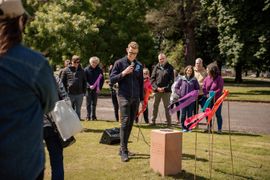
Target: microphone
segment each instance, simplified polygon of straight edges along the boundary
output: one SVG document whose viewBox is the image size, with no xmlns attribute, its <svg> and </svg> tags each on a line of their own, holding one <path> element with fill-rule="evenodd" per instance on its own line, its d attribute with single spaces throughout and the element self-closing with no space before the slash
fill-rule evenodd
<svg viewBox="0 0 270 180">
<path fill-rule="evenodd" d="M 131 65 L 133 68 L 135 65 L 135 64 L 132 60 Z"/>
</svg>

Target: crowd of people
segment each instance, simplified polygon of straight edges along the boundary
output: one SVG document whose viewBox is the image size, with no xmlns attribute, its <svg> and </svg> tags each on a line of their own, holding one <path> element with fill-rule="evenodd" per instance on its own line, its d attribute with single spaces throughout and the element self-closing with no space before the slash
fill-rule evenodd
<svg viewBox="0 0 270 180">
<path fill-rule="evenodd" d="M 69 98 L 72 106 L 81 120 L 81 108 L 84 96 L 86 96 L 87 115 L 86 120 L 97 120 L 96 112 L 98 97 L 104 83 L 103 70 L 99 66 L 100 60 L 97 56 L 90 57 L 88 66 L 83 69 L 80 63 L 80 57 L 76 55 L 65 61 L 64 68 L 60 71 L 59 76 L 54 77 L 48 62 L 42 55 L 28 48 L 21 44 L 23 31 L 27 20 L 27 16 L 20 0 L 0 1 L 0 87 L 0 109 L 0 177 L 7 179 L 43 179 L 44 173 L 44 150 L 43 139 L 45 140 L 49 153 L 52 170 L 52 179 L 64 179 L 63 156 L 63 149 L 59 143 L 58 137 L 53 130 L 48 114 L 53 109 L 56 102 L 60 99 Z M 143 112 L 145 122 L 155 126 L 161 99 L 165 108 L 166 124 L 170 127 L 172 123 L 169 106 L 172 102 L 195 90 L 199 90 L 199 95 L 196 101 L 183 108 L 177 115 L 183 132 L 189 131 L 184 125 L 185 119 L 199 112 L 199 105 L 203 106 L 211 90 L 216 92 L 214 100 L 210 105 L 211 108 L 215 100 L 221 96 L 224 83 L 217 65 L 213 63 L 209 64 L 205 70 L 203 66 L 203 60 L 199 58 L 195 60 L 195 66 L 189 65 L 185 67 L 182 74 L 175 73 L 174 67 L 168 62 L 167 57 L 164 53 L 157 54 L 158 62 L 150 72 L 137 58 L 139 51 L 139 44 L 133 40 L 127 47 L 125 56 L 115 61 L 114 65 L 110 66 L 109 77 L 112 100 L 115 111 L 115 120 L 121 122 L 120 129 L 120 145 L 119 154 L 122 162 L 127 162 L 133 154 L 128 148 L 128 142 L 134 121 L 138 123 L 138 113 Z M 218 128 L 218 133 L 222 133 L 222 126 L 221 105 L 216 112 Z M 153 108 L 150 120 L 148 114 L 148 100 L 152 95 L 154 99 Z M 207 130 L 211 131 L 211 123 Z M 139 109 L 141 103 L 142 110 Z"/>
</svg>

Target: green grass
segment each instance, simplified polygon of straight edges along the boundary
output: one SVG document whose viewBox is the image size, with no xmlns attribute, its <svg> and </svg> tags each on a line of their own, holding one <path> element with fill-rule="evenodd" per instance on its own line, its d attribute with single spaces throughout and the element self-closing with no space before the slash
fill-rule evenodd
<svg viewBox="0 0 270 180">
<path fill-rule="evenodd" d="M 228 89 L 230 93 L 229 98 L 227 99 L 232 100 L 243 101 L 266 102 L 270 102 L 270 82 L 269 80 L 255 79 L 243 79 L 243 83 L 239 84 L 234 83 L 232 78 L 224 78 L 225 84 L 224 89 Z"/>
<path fill-rule="evenodd" d="M 76 136 L 77 142 L 64 150 L 65 172 L 65 179 L 70 180 L 107 179 L 185 179 L 193 179 L 195 168 L 194 164 L 195 150 L 195 135 L 197 134 L 198 141 L 197 148 L 197 156 L 196 167 L 197 171 L 196 176 L 197 179 L 209 179 L 210 175 L 209 170 L 209 140 L 213 137 L 198 130 L 191 133 L 187 133 L 183 134 L 182 163 L 182 172 L 173 176 L 162 177 L 150 168 L 150 147 L 144 141 L 140 133 L 138 137 L 138 127 L 134 126 L 130 138 L 129 149 L 138 154 L 126 163 L 121 162 L 118 153 L 119 145 L 108 145 L 100 144 L 99 141 L 104 130 L 109 128 L 118 127 L 119 123 L 115 122 L 97 121 L 83 122 L 85 128 L 84 132 L 80 133 Z M 234 175 L 235 179 L 270 179 L 269 169 L 270 167 L 270 135 L 243 134 L 234 132 L 231 136 L 234 162 Z M 214 141 L 213 152 L 213 161 L 211 175 L 212 179 L 232 179 L 232 173 L 229 140 L 229 136 L 226 132 L 221 135 L 213 134 Z M 153 128 L 142 124 L 141 129 L 147 143 L 150 143 L 150 133 Z M 48 157 L 47 155 L 46 160 L 45 180 L 50 180 L 50 170 Z M 158 126 L 159 129 L 165 127 Z"/>
</svg>

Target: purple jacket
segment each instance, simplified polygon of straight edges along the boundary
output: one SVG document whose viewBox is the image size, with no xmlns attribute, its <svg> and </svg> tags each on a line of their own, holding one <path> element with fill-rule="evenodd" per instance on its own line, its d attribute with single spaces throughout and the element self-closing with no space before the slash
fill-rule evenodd
<svg viewBox="0 0 270 180">
<path fill-rule="evenodd" d="M 188 80 L 186 77 L 187 76 L 181 76 L 178 80 L 178 81 L 175 86 L 175 92 L 179 97 L 180 98 L 184 96 L 190 92 L 194 90 L 199 90 L 200 88 L 199 89 L 199 84 L 196 78 L 194 77 Z"/>
<path fill-rule="evenodd" d="M 208 95 L 209 91 L 215 91 L 216 95 L 215 96 L 215 100 L 217 100 L 222 94 L 224 84 L 224 80 L 223 79 L 220 75 L 218 76 L 214 79 L 213 79 L 208 75 L 204 80 L 202 88 L 203 90 L 203 92 L 205 96 Z"/>
</svg>

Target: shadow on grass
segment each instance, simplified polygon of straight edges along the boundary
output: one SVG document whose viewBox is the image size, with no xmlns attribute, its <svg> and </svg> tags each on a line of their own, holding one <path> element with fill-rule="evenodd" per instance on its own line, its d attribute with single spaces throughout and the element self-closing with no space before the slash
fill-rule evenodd
<svg viewBox="0 0 270 180">
<path fill-rule="evenodd" d="M 224 135 L 239 136 L 244 136 L 257 137 L 261 137 L 261 135 L 248 133 L 243 132 L 231 131 L 230 133 L 227 131 L 222 131 L 222 134 L 218 134 L 215 132 L 214 131 L 214 135 L 222 136 Z M 201 131 L 196 131 L 203 134 L 207 134 L 209 133 L 205 133 Z"/>
<path fill-rule="evenodd" d="M 182 156 L 182 160 L 194 160 L 195 159 L 195 155 L 191 154 L 187 154 L 183 153 Z M 204 162 L 208 162 L 208 159 L 201 158 L 197 157 L 196 160 L 199 161 Z"/>
<path fill-rule="evenodd" d="M 270 90 L 251 90 L 247 92 L 230 92 L 230 96 L 233 97 L 237 96 L 238 95 L 250 95 L 254 96 L 259 95 L 270 95 Z"/>
<path fill-rule="evenodd" d="M 83 128 L 82 132 L 85 133 L 101 133 L 105 130 L 99 129 L 95 129 Z"/>
<path fill-rule="evenodd" d="M 207 178 L 200 176 L 196 175 L 196 178 L 194 178 L 194 174 L 187 172 L 185 170 L 181 170 L 183 171 L 175 175 L 168 175 L 168 177 L 171 177 L 175 179 L 193 179 L 206 180 Z"/>
<path fill-rule="evenodd" d="M 135 155 L 133 156 L 129 156 L 129 158 L 130 160 L 135 159 L 149 159 L 150 157 L 150 155 L 148 154 L 143 154 L 135 153 Z"/>
<path fill-rule="evenodd" d="M 246 176 L 238 174 L 234 174 L 234 178 L 240 179 L 244 178 L 245 179 L 253 180 L 254 178 L 250 176 Z M 231 173 L 225 172 L 219 169 L 213 169 L 217 172 L 222 173 L 228 175 L 230 175 L 233 180 L 233 174 Z"/>
<path fill-rule="evenodd" d="M 235 84 L 234 79 L 229 78 L 228 80 L 228 78 L 224 78 L 225 85 L 235 86 L 244 87 L 270 87 L 270 85 L 269 81 L 266 80 L 246 79 L 243 80 L 243 83 L 239 84 L 240 83 L 236 83 Z"/>
<path fill-rule="evenodd" d="M 230 133 L 227 131 L 222 131 L 222 134 L 218 134 L 214 132 L 215 135 L 219 135 L 219 136 L 232 134 L 230 135 L 234 136 L 244 136 L 257 137 L 261 137 L 261 135 L 249 133 L 244 132 L 232 131 Z M 149 125 L 143 124 L 137 125 L 139 124 L 133 126 L 135 126 L 135 127 L 143 129 L 154 129 L 152 130 L 159 129 L 168 129 L 168 128 L 167 125 L 163 124 Z M 181 130 L 181 128 L 180 130 L 179 125 L 172 125 L 169 129 L 182 131 Z M 192 133 L 197 132 L 203 134 L 207 134 L 209 133 L 204 133 L 202 130 L 198 129 L 194 129 L 193 128 Z"/>
<path fill-rule="evenodd" d="M 134 124 L 135 127 L 145 129 L 154 129 L 152 130 L 157 129 L 170 129 L 179 127 L 179 125 L 172 125 L 169 127 L 165 124 L 158 124 L 154 125 L 148 124 Z"/>
</svg>

